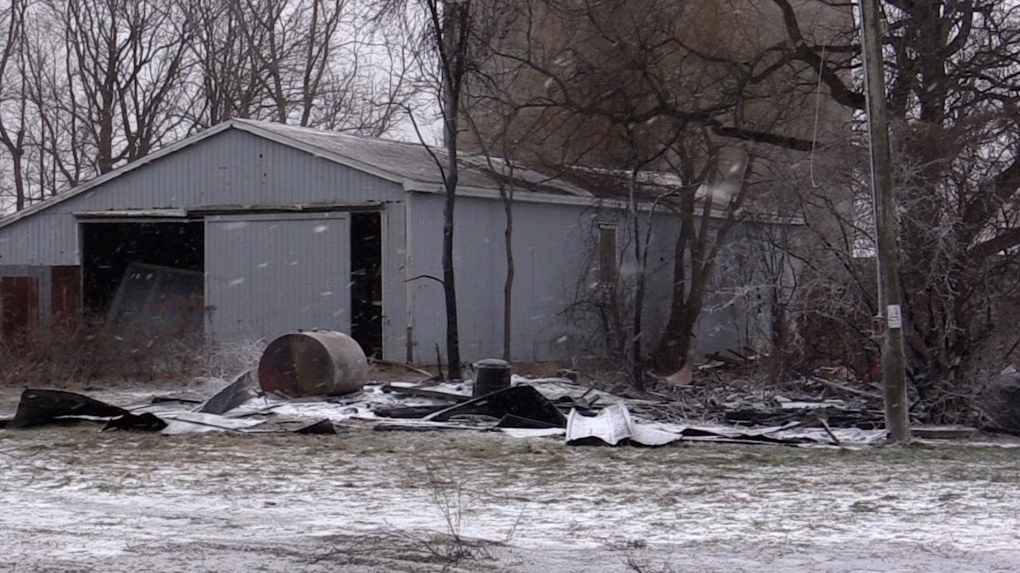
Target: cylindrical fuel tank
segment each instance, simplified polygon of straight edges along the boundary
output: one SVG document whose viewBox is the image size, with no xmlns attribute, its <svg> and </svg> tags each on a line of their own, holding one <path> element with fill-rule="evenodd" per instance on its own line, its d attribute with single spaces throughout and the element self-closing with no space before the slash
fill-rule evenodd
<svg viewBox="0 0 1020 573">
<path fill-rule="evenodd" d="M 260 360 L 258 368 L 259 384 L 263 391 L 280 393 L 290 397 L 333 395 L 347 394 L 360 390 L 367 379 L 368 369 L 366 356 L 360 345 L 351 337 L 343 333 L 332 331 L 314 331 L 288 334 L 276 339 L 267 347 Z"/>
</svg>

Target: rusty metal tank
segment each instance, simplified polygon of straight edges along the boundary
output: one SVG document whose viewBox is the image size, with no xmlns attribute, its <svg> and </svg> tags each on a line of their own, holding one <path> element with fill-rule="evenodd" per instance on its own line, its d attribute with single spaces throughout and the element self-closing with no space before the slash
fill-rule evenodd
<svg viewBox="0 0 1020 573">
<path fill-rule="evenodd" d="M 333 395 L 347 394 L 360 390 L 366 381 L 368 373 L 367 358 L 361 346 L 352 338 L 344 333 L 332 331 L 313 331 L 287 334 L 276 339 L 267 347 L 260 360 L 258 368 L 259 384 L 263 391 L 279 393 L 291 397 Z"/>
</svg>

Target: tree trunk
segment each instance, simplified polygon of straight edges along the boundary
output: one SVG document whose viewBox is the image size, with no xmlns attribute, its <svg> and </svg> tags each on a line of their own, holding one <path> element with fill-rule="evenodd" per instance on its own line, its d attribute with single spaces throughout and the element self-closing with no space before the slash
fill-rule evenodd
<svg viewBox="0 0 1020 573">
<path fill-rule="evenodd" d="M 442 110 L 444 123 L 444 143 L 447 154 L 444 177 L 445 195 L 442 260 L 444 296 L 446 311 L 446 336 L 449 378 L 455 380 L 462 378 L 461 358 L 459 344 L 458 314 L 454 262 L 454 214 L 459 173 L 458 157 L 459 103 L 466 67 L 468 8 L 465 2 L 443 2 L 441 16 L 434 12 L 434 21 L 437 25 L 443 76 Z"/>
<path fill-rule="evenodd" d="M 504 287 L 503 332 L 503 360 L 510 362 L 512 355 L 512 297 L 515 274 L 515 265 L 513 247 L 513 208 L 512 197 L 504 190 L 503 195 L 506 225 L 504 236 L 507 271 Z"/>
<path fill-rule="evenodd" d="M 630 215 L 633 233 L 635 259 L 638 266 L 638 271 L 636 279 L 632 337 L 631 342 L 631 384 L 636 390 L 643 391 L 644 387 L 643 326 L 642 320 L 645 291 L 645 271 L 637 203 L 637 182 L 638 170 L 634 169 L 631 173 L 629 184 L 629 191 Z"/>
</svg>

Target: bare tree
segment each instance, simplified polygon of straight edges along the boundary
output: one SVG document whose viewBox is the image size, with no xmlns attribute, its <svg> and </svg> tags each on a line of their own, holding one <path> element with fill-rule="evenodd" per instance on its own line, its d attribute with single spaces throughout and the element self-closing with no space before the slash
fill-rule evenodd
<svg viewBox="0 0 1020 573">
<path fill-rule="evenodd" d="M 191 39 L 190 30 L 174 2 L 164 1 L 139 3 L 126 0 L 70 0 L 49 5 L 63 26 L 66 71 L 72 80 L 66 111 L 74 117 L 73 135 L 77 143 L 93 150 L 85 159 L 97 173 L 106 173 L 119 164 L 148 154 L 153 147 L 177 136 L 176 98 L 182 87 L 187 47 Z"/>
<path fill-rule="evenodd" d="M 396 20 L 405 34 L 407 44 L 414 46 L 413 58 L 416 62 L 421 90 L 432 95 L 438 103 L 443 135 L 441 151 L 428 148 L 441 173 L 445 195 L 443 230 L 442 279 L 446 317 L 446 345 L 450 379 L 459 379 L 462 375 L 458 322 L 455 267 L 453 254 L 455 224 L 454 219 L 460 168 L 460 147 L 462 101 L 470 76 L 477 71 L 477 50 L 479 46 L 479 13 L 483 3 L 470 0 L 392 0 L 384 5 L 380 13 Z M 412 114 L 412 118 L 417 130 L 418 123 Z M 421 131 L 418 136 L 426 143 Z"/>
<path fill-rule="evenodd" d="M 773 38 L 756 19 L 745 32 L 733 3 L 644 1 L 633 3 L 535 1 L 518 3 L 519 14 L 505 33 L 495 35 L 496 68 L 504 79 L 481 104 L 482 130 L 495 140 L 528 141 L 517 154 L 598 186 L 598 175 L 627 173 L 631 176 L 616 182 L 630 203 L 630 247 L 638 264 L 630 346 L 633 383 L 640 385 L 647 348 L 653 347 L 657 368 L 672 373 L 689 362 L 697 325 L 712 278 L 715 257 L 748 209 L 751 185 L 765 189 L 757 165 L 769 163 L 770 149 L 803 153 L 812 150 L 814 134 L 804 128 L 804 114 L 792 117 L 800 109 L 815 87 L 800 77 L 811 72 L 805 63 L 777 66 Z M 672 301 L 664 335 L 653 345 L 643 327 L 644 268 L 638 203 L 669 209 L 680 222 L 674 252 Z M 676 183 L 671 189 L 637 183 L 639 171 L 671 174 Z M 781 29 L 781 13 L 772 10 L 773 29 Z M 727 41 L 719 41 L 724 29 L 730 32 Z M 512 122 L 500 126 L 503 117 L 512 117 Z M 770 201 L 755 197 L 764 206 Z"/>
<path fill-rule="evenodd" d="M 995 315 L 1018 285 L 1004 277 L 1013 276 L 1020 239 L 1016 208 L 1020 193 L 1020 139 L 1017 134 L 1016 79 L 1020 71 L 1020 8 L 1011 2 L 934 0 L 925 2 L 885 1 L 885 59 L 888 80 L 887 105 L 892 123 L 900 233 L 901 281 L 904 293 L 904 321 L 910 374 L 917 390 L 935 419 L 966 412 L 966 376 L 987 342 L 1009 322 Z M 784 14 L 785 41 L 777 47 L 782 55 L 781 62 L 799 62 L 818 68 L 822 82 L 834 100 L 851 110 L 864 110 L 863 90 L 854 81 L 862 64 L 855 43 L 821 44 L 804 37 L 801 20 L 789 0 L 771 0 Z M 826 59 L 824 54 L 847 54 L 843 59 Z"/>
<path fill-rule="evenodd" d="M 393 31 L 371 25 L 371 12 L 366 3 L 353 0 L 190 0 L 188 11 L 197 31 L 191 50 L 197 66 L 196 90 L 188 95 L 194 103 L 188 117 L 200 128 L 234 117 L 260 119 L 326 129 L 381 135 L 391 128 L 410 92 L 400 46 L 391 46 Z"/>
<path fill-rule="evenodd" d="M 496 181 L 500 198 L 504 212 L 504 253 L 506 268 L 503 291 L 502 335 L 503 339 L 502 358 L 509 363 L 512 359 L 513 311 L 513 293 L 516 269 L 513 243 L 514 233 L 514 218 L 515 164 L 506 158 L 513 156 L 511 152 L 504 147 L 498 157 L 494 157 L 493 150 L 488 149 L 477 125 L 470 114 L 462 113 L 463 119 L 467 122 L 471 132 L 480 148 L 482 158 L 488 171 Z M 505 144 L 506 140 L 500 140 Z"/>
<path fill-rule="evenodd" d="M 13 0 L 0 11 L 0 22 L 4 23 L 5 38 L 0 57 L 0 141 L 11 157 L 11 167 L 14 183 L 13 191 L 16 211 L 25 208 L 27 199 L 24 168 L 24 162 L 26 153 L 25 142 L 28 103 L 25 94 L 25 84 L 24 67 L 27 49 L 25 38 L 25 21 L 27 0 Z"/>
<path fill-rule="evenodd" d="M 142 3 L 125 0 L 13 0 L 0 9 L 3 27 L 0 96 L 0 136 L 13 206 L 17 210 L 147 154 L 159 146 L 233 117 L 264 119 L 378 136 L 390 130 L 411 94 L 405 50 L 395 44 L 395 31 L 371 26 L 372 5 L 362 0 L 160 0 Z"/>
</svg>

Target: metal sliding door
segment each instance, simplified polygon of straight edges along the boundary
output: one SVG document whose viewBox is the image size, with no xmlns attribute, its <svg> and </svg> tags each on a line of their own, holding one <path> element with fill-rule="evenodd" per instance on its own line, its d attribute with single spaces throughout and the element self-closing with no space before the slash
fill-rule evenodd
<svg viewBox="0 0 1020 573">
<path fill-rule="evenodd" d="M 229 215 L 207 217 L 205 236 L 205 296 L 210 337 L 217 342 L 263 339 L 269 341 L 288 332 L 317 329 L 349 332 L 351 319 L 350 222 L 348 213 L 320 213 L 314 214 Z"/>
</svg>

